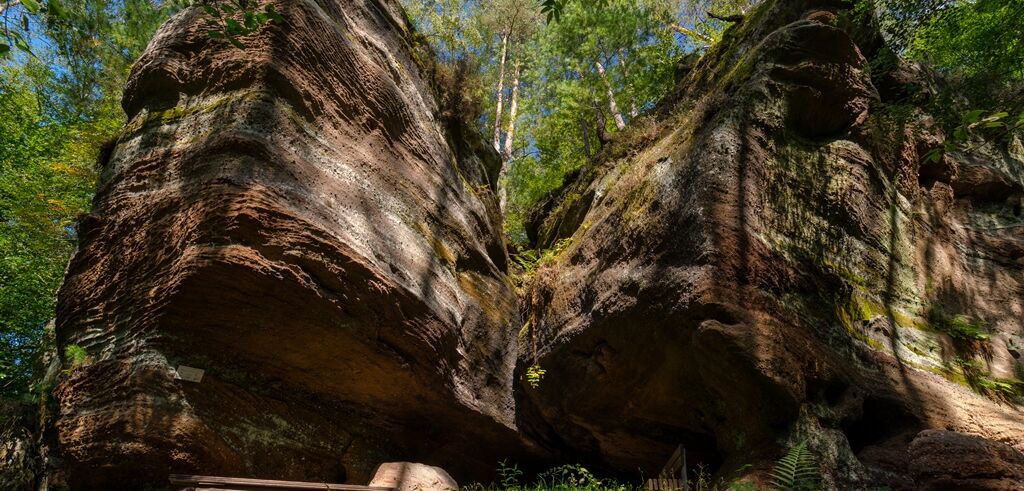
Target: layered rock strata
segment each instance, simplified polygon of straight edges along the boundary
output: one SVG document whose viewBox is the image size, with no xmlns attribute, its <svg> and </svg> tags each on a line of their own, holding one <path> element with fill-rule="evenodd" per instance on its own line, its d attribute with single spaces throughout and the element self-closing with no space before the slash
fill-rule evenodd
<svg viewBox="0 0 1024 491">
<path fill-rule="evenodd" d="M 132 71 L 123 102 L 130 121 L 105 162 L 93 209 L 79 227 L 80 244 L 59 295 L 57 331 L 60 343 L 81 345 L 92 362 L 73 370 L 57 389 L 61 411 L 57 423 L 67 481 L 82 489 L 165 483 L 168 471 L 323 481 L 368 481 L 378 462 L 431 453 L 431 462 L 471 473 L 494 468 L 492 449 L 516 448 L 512 393 L 516 300 L 504 274 L 506 255 L 493 192 L 497 157 L 442 114 L 430 67 L 397 2 L 372 0 L 275 0 L 284 20 L 243 38 L 244 50 L 210 38 L 202 10 L 190 8 L 163 26 Z M 199 383 L 177 378 L 179 365 L 205 370 Z M 486 449 L 470 456 L 462 452 L 479 444 Z"/>
</svg>

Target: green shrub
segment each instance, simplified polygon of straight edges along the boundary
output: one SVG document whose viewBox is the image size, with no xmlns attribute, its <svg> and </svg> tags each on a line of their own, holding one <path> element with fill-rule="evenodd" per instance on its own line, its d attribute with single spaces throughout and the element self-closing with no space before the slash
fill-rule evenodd
<svg viewBox="0 0 1024 491">
<path fill-rule="evenodd" d="M 523 473 L 516 465 L 501 461 L 497 470 L 498 482 L 487 486 L 477 483 L 462 487 L 471 491 L 600 491 L 634 491 L 635 487 L 622 484 L 612 480 L 598 478 L 586 468 L 580 465 L 565 465 L 553 468 L 538 475 L 535 484 L 526 484 L 521 481 Z"/>
</svg>

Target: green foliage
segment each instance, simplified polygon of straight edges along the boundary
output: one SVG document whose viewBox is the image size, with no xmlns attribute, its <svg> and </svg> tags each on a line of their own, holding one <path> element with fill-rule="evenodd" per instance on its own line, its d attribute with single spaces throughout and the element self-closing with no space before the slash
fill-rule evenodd
<svg viewBox="0 0 1024 491">
<path fill-rule="evenodd" d="M 922 162 L 938 162 L 945 153 L 952 151 L 958 147 L 965 147 L 969 149 L 974 141 L 1001 141 L 1017 131 L 1024 130 L 1024 110 L 1014 116 L 1005 111 L 987 111 L 983 109 L 975 109 L 964 114 L 960 124 L 953 128 L 952 134 L 943 141 L 941 146 L 928 151 L 921 158 Z"/>
<path fill-rule="evenodd" d="M 534 388 L 538 388 L 546 372 L 540 365 L 534 364 L 527 368 L 526 374 L 526 379 L 530 386 Z"/>
<path fill-rule="evenodd" d="M 801 441 L 789 449 L 786 454 L 776 463 L 770 474 L 770 483 L 773 489 L 781 491 L 792 491 L 817 489 L 820 481 L 820 472 L 815 457 L 808 447 L 806 441 Z"/>
<path fill-rule="evenodd" d="M 479 91 L 476 86 L 464 96 L 480 100 L 479 111 L 467 119 L 479 122 L 484 137 L 491 142 L 498 122 L 497 91 L 503 49 L 507 49 L 502 88 L 503 103 L 498 135 L 506 138 L 512 87 L 512 74 L 516 66 L 521 70 L 512 154 L 500 185 L 507 189 L 506 228 L 513 241 L 521 246 L 527 242 L 523 221 L 532 206 L 563 184 L 565 176 L 579 169 L 600 150 L 602 136 L 618 131 L 610 112 L 609 86 L 624 121 L 652 106 L 672 87 L 676 59 L 684 50 L 668 25 L 678 20 L 678 6 L 664 0 L 607 0 L 558 2 L 561 22 L 544 24 L 541 17 L 551 12 L 542 5 L 518 0 L 496 0 L 485 4 L 468 0 L 442 0 L 426 3 L 409 0 L 403 2 L 418 32 L 426 39 L 443 62 L 461 62 L 478 69 Z M 601 62 L 606 76 L 600 76 L 595 63 Z"/>
<path fill-rule="evenodd" d="M 566 250 L 572 243 L 572 237 L 559 239 L 550 249 L 538 250 L 528 249 L 512 256 L 512 258 L 523 270 L 524 274 L 527 278 L 533 275 L 539 267 L 554 261 L 556 257 Z"/>
<path fill-rule="evenodd" d="M 636 488 L 618 483 L 612 480 L 596 478 L 591 471 L 580 465 L 565 465 L 553 468 L 539 474 L 535 483 L 528 484 L 521 481 L 523 474 L 516 465 L 510 465 L 503 460 L 497 469 L 498 479 L 497 483 L 486 486 L 476 483 L 463 487 L 470 491 L 607 491 L 631 491 Z"/>
<path fill-rule="evenodd" d="M 515 488 L 519 486 L 519 481 L 523 474 L 516 464 L 508 465 L 507 461 L 503 460 L 499 463 L 498 474 L 502 487 L 509 489 Z"/>
<path fill-rule="evenodd" d="M 944 69 L 954 69 L 971 76 L 1024 78 L 1024 21 L 1024 0 L 984 0 L 941 2 L 941 7 L 935 8 L 933 13 L 925 17 L 909 42 L 909 56 L 924 59 Z"/>
<path fill-rule="evenodd" d="M 274 4 L 267 4 L 262 11 L 258 10 L 258 6 L 255 0 L 179 0 L 179 4 L 183 7 L 195 7 L 203 10 L 206 15 L 207 33 L 213 39 L 223 40 L 240 49 L 244 49 L 244 44 L 237 38 L 251 33 L 272 22 L 277 23 L 284 23 L 284 19 L 276 10 Z"/>
<path fill-rule="evenodd" d="M 148 0 L 82 0 L 74 2 L 23 2 L 17 7 L 4 9 L 3 18 L 20 18 L 21 22 L 4 24 L 4 39 L 32 39 L 32 44 L 0 61 L 0 169 L 0 396 L 24 396 L 38 371 L 46 323 L 54 316 L 54 296 L 75 245 L 75 218 L 88 210 L 95 190 L 96 164 L 100 146 L 119 132 L 125 117 L 120 106 L 121 90 L 133 62 L 171 10 Z"/>
<path fill-rule="evenodd" d="M 947 131 L 948 138 L 942 147 L 928 151 L 922 160 L 935 162 L 946 152 L 982 137 L 989 141 L 1005 141 L 1007 136 L 1024 127 L 1024 44 L 1020 40 L 1024 38 L 1024 0 L 860 0 L 857 7 L 865 15 L 875 14 L 892 51 L 933 68 L 942 76 L 938 95 L 928 103 L 928 110 Z"/>
<path fill-rule="evenodd" d="M 564 465 L 552 468 L 537 475 L 536 481 L 532 483 L 522 483 L 523 474 L 516 465 L 511 465 L 502 460 L 497 470 L 498 482 L 486 486 L 475 482 L 462 488 L 471 491 L 637 491 L 641 488 L 607 479 L 598 478 L 591 471 L 580 465 Z M 713 482 L 709 471 L 704 465 L 700 464 L 691 473 L 690 488 L 694 491 L 754 491 L 758 488 L 754 483 L 735 480 L 727 482 L 721 479 Z M 748 464 L 736 471 L 741 472 L 749 468 Z"/>
<path fill-rule="evenodd" d="M 1013 379 L 1004 379 L 989 377 L 982 363 L 976 360 L 957 357 L 954 361 L 954 366 L 960 370 L 967 384 L 978 393 L 1000 400 L 1013 400 L 1024 398 L 1024 381 Z"/>
<path fill-rule="evenodd" d="M 87 351 L 82 347 L 76 344 L 70 344 L 65 347 L 64 354 L 65 358 L 70 369 L 74 369 L 87 363 L 89 357 Z"/>
<path fill-rule="evenodd" d="M 26 391 L 34 368 L 45 324 L 53 315 L 54 295 L 59 284 L 67 261 L 74 249 L 73 220 L 77 214 L 88 208 L 95 176 L 92 164 L 95 158 L 94 147 L 107 133 L 96 124 L 54 124 L 43 114 L 35 96 L 22 78 L 7 76 L 0 79 L 0 112 L 7 116 L 0 120 L 0 388 L 9 395 Z"/>
<path fill-rule="evenodd" d="M 955 339 L 969 341 L 984 341 L 988 340 L 990 336 L 987 330 L 987 323 L 979 319 L 974 319 L 965 314 L 948 315 L 936 310 L 932 310 L 929 316 L 932 326 L 937 330 L 947 334 Z"/>
<path fill-rule="evenodd" d="M 583 8 L 590 9 L 601 9 L 607 6 L 609 0 L 541 0 L 541 11 L 545 16 L 548 23 L 561 21 L 562 14 L 565 10 L 568 3 L 575 1 L 578 2 Z"/>
</svg>

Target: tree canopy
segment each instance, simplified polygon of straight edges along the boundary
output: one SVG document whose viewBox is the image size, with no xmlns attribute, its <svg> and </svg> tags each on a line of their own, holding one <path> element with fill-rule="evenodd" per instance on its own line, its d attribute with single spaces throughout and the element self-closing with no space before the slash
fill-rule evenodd
<svg viewBox="0 0 1024 491">
<path fill-rule="evenodd" d="M 157 28 L 170 15 L 170 7 L 145 0 L 83 0 L 59 4 L 60 18 L 47 17 L 38 3 L 22 0 L 20 4 L 6 3 L 2 16 L 19 20 L 16 24 L 7 22 L 5 35 L 24 45 L 22 50 L 7 53 L 7 59 L 0 67 L 0 149 L 0 395 L 25 394 L 36 366 L 45 324 L 54 316 L 54 298 L 67 262 L 75 247 L 75 217 L 89 210 L 96 179 L 95 162 L 101 146 L 115 136 L 126 119 L 120 107 L 121 90 L 133 61 L 139 56 Z"/>
</svg>

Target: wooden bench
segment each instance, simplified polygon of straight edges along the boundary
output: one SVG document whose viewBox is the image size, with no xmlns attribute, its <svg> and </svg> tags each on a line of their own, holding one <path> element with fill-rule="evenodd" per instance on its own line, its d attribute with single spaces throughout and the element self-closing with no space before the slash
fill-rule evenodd
<svg viewBox="0 0 1024 491">
<path fill-rule="evenodd" d="M 171 484 L 186 491 L 262 491 L 285 490 L 311 490 L 334 491 L 395 491 L 395 488 L 329 483 L 270 480 L 193 475 L 172 474 L 169 478 Z"/>
<path fill-rule="evenodd" d="M 679 445 L 661 471 L 656 479 L 648 479 L 645 483 L 644 488 L 651 491 L 689 491 L 688 473 L 685 448 L 681 445 Z"/>
</svg>

